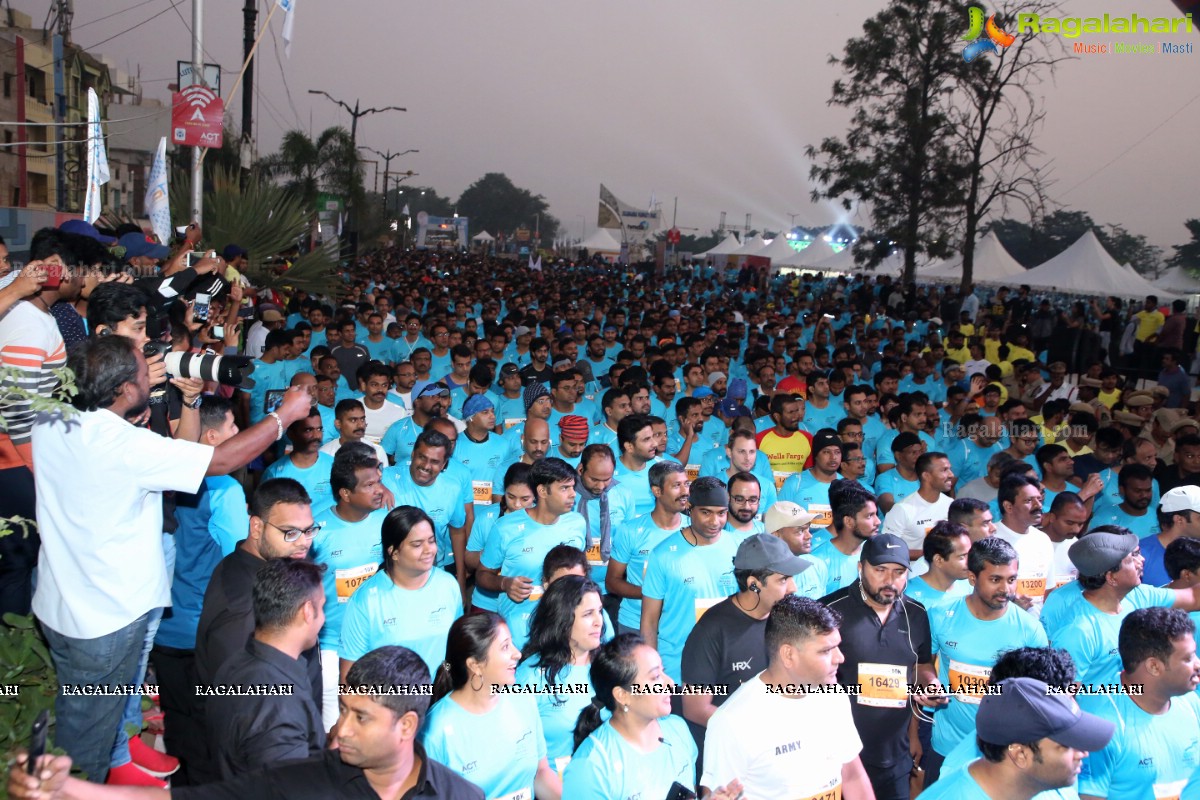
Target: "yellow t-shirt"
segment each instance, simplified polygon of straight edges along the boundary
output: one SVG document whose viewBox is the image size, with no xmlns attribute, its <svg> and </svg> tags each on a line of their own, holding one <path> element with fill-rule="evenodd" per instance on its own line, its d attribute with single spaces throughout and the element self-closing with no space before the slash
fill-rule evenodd
<svg viewBox="0 0 1200 800">
<path fill-rule="evenodd" d="M 949 347 L 946 348 L 946 355 L 947 357 L 956 361 L 960 364 L 964 364 L 970 360 L 970 352 L 968 347 L 964 345 L 964 346 L 958 349 L 954 349 Z"/>
<path fill-rule="evenodd" d="M 1008 359 L 1011 363 L 1020 360 L 1035 361 L 1036 357 L 1033 352 L 1025 348 L 1013 344 L 1009 344 Z"/>
<path fill-rule="evenodd" d="M 1147 311 L 1143 309 L 1134 315 L 1138 322 L 1135 339 L 1140 342 L 1146 342 L 1149 337 L 1155 335 L 1162 327 L 1165 321 L 1164 315 L 1157 310 Z"/>
<path fill-rule="evenodd" d="M 812 438 L 806 431 L 798 431 L 786 437 L 778 435 L 772 427 L 759 433 L 757 439 L 758 448 L 767 458 L 773 472 L 799 473 L 803 470 L 811 455 L 812 449 Z"/>
<path fill-rule="evenodd" d="M 1121 389 L 1115 389 L 1109 393 L 1102 390 L 1098 392 L 1098 400 L 1107 408 L 1111 410 L 1119 399 L 1121 394 Z"/>
</svg>

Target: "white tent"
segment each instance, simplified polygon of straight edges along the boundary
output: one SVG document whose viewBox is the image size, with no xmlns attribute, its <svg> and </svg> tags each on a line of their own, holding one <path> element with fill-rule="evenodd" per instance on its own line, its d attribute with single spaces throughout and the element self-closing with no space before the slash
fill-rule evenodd
<svg viewBox="0 0 1200 800">
<path fill-rule="evenodd" d="M 702 253 L 698 254 L 697 258 L 702 258 L 710 256 L 716 256 L 729 254 L 735 252 L 742 246 L 735 233 L 729 232 L 726 236 L 726 238 L 713 248 Z"/>
<path fill-rule="evenodd" d="M 754 237 L 746 241 L 742 246 L 732 253 L 733 255 L 744 256 L 750 256 L 757 255 L 759 251 L 765 248 L 767 243 L 758 233 Z"/>
<path fill-rule="evenodd" d="M 1162 292 L 1143 277 L 1123 268 L 1105 249 L 1093 231 L 1089 230 L 1064 252 L 1020 276 L 1020 282 L 1032 287 L 1086 295 L 1110 295 L 1126 297 L 1141 297 Z"/>
<path fill-rule="evenodd" d="M 581 242 L 577 248 L 586 249 L 590 252 L 619 252 L 621 248 L 620 242 L 618 242 L 610 230 L 606 228 L 598 228 L 595 232 Z"/>
<path fill-rule="evenodd" d="M 814 240 L 803 250 L 795 252 L 793 257 L 782 263 L 788 266 L 794 266 L 804 268 L 808 268 L 835 255 L 829 244 L 818 238 Z"/>
<path fill-rule="evenodd" d="M 495 237 L 491 236 L 486 230 L 481 232 L 472 238 L 472 241 L 482 243 L 488 243 L 494 241 Z"/>
<path fill-rule="evenodd" d="M 1183 295 L 1189 295 L 1200 294 L 1200 279 L 1190 276 L 1181 266 L 1169 270 L 1160 278 L 1153 283 L 1160 291 Z"/>
<path fill-rule="evenodd" d="M 771 259 L 773 267 L 787 263 L 792 263 L 788 260 L 798 255 L 797 251 L 793 249 L 787 239 L 785 235 L 778 235 L 771 242 L 758 252 L 752 255 Z"/>
<path fill-rule="evenodd" d="M 987 283 L 1024 282 L 1025 268 L 1009 254 L 994 232 L 990 232 L 976 243 L 974 251 L 973 278 L 974 283 Z M 961 280 L 963 257 L 959 254 L 922 270 L 917 277 L 922 280 Z"/>
<path fill-rule="evenodd" d="M 851 245 L 847 245 L 840 251 L 822 260 L 813 263 L 806 261 L 805 265 L 815 270 L 831 272 L 849 272 L 862 270 L 860 266 L 855 263 Z"/>
</svg>

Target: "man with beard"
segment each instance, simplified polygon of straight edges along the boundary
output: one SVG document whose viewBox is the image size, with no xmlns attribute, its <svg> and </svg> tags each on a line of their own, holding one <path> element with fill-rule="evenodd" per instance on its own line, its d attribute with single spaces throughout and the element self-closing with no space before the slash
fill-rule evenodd
<svg viewBox="0 0 1200 800">
<path fill-rule="evenodd" d="M 778 394 L 771 400 L 771 418 L 775 423 L 774 427 L 760 432 L 757 438 L 758 447 L 767 457 L 774 472 L 799 473 L 805 468 L 811 456 L 813 440 L 811 434 L 799 428 L 804 417 L 804 400 L 797 395 L 787 394 Z"/>
<path fill-rule="evenodd" d="M 431 419 L 443 417 L 448 407 L 450 392 L 448 387 L 443 383 L 433 383 L 419 380 L 414 386 L 412 392 L 413 407 L 411 416 L 401 419 L 390 426 L 383 437 L 381 445 L 387 454 L 390 464 L 403 464 L 411 456 L 417 437 L 428 424 Z"/>
<path fill-rule="evenodd" d="M 1056 591 L 1051 597 L 1060 594 L 1043 623 L 1056 646 L 1067 650 L 1075 661 L 1079 681 L 1085 685 L 1116 682 L 1123 667 L 1117 649 L 1121 622 L 1136 609 L 1151 607 L 1195 611 L 1199 598 L 1194 588 L 1170 589 L 1143 585 L 1143 561 L 1136 536 L 1120 526 L 1104 525 L 1093 529 L 1070 546 L 1070 559 L 1079 572 L 1079 580 Z"/>
<path fill-rule="evenodd" d="M 828 373 L 821 370 L 808 374 L 805 419 L 806 426 L 811 430 L 818 430 L 824 428 L 833 428 L 845 415 L 845 410 L 842 404 L 831 400 Z"/>
<path fill-rule="evenodd" d="M 380 474 L 380 463 L 363 443 L 348 445 L 337 453 L 331 472 L 330 486 L 335 498 L 334 505 L 318 511 L 314 518 L 321 530 L 312 543 L 312 560 L 327 567 L 322 579 L 326 598 L 325 609 L 326 620 L 320 631 L 320 642 L 323 687 L 322 718 L 327 731 L 337 722 L 339 661 L 337 652 L 343 612 L 352 594 L 375 573 L 383 560 L 379 532 L 387 510 L 384 506 L 384 490 Z"/>
<path fill-rule="evenodd" d="M 739 472 L 729 479 L 727 486 L 730 497 L 729 515 L 726 530 L 741 540 L 755 534 L 764 532 L 760 514 L 761 500 L 761 486 L 757 478 L 749 472 Z"/>
<path fill-rule="evenodd" d="M 830 487 L 839 476 L 839 471 L 845 463 L 843 450 L 846 446 L 833 429 L 825 428 L 817 431 L 813 438 L 812 465 L 810 469 L 788 478 L 779 492 L 779 499 L 796 503 L 813 516 L 812 526 L 814 530 L 814 547 L 831 537 L 832 514 L 829 499 Z M 861 426 L 855 421 L 848 421 L 846 429 L 856 431 L 861 438 Z M 856 457 L 863 458 L 856 445 Z M 861 479 L 861 468 L 857 473 Z"/>
<path fill-rule="evenodd" d="M 1153 496 L 1153 472 L 1147 467 L 1141 464 L 1134 463 L 1124 465 L 1118 474 L 1118 488 L 1122 502 L 1115 506 L 1107 506 L 1097 510 L 1091 521 L 1092 528 L 1098 525 L 1117 525 L 1128 529 L 1141 538 L 1150 536 L 1159 530 L 1157 515 L 1148 512 Z"/>
<path fill-rule="evenodd" d="M 828 575 L 825 593 L 830 594 L 854 582 L 863 543 L 875 535 L 880 526 L 874 495 L 854 481 L 838 480 L 831 485 L 829 494 L 831 508 L 833 537 L 813 548 L 812 556 L 824 562 Z"/>
<path fill-rule="evenodd" d="M 654 498 L 650 490 L 648 475 L 649 468 L 659 461 L 652 426 L 647 415 L 632 414 L 622 420 L 618 426 L 618 442 L 619 450 L 614 476 L 633 493 L 635 501 L 635 513 L 639 516 L 650 512 L 654 506 Z"/>
<path fill-rule="evenodd" d="M 964 738 L 973 734 L 975 718 L 988 677 L 999 653 L 1019 647 L 1044 647 L 1048 645 L 1047 635 L 1034 617 L 1009 601 L 1016 589 L 1019 565 L 1016 550 L 1005 540 L 995 536 L 974 542 L 968 555 L 968 579 L 974 589 L 971 594 L 945 604 L 930 618 L 932 653 L 937 657 L 939 685 L 951 691 L 948 703 L 935 714 L 932 739 L 933 753 L 926 755 L 926 786 L 936 782 L 946 755 Z"/>
<path fill-rule="evenodd" d="M 338 402 L 335 408 L 335 427 L 339 436 L 323 444 L 319 451 L 334 457 L 342 447 L 352 443 L 363 443 L 371 447 L 376 457 L 381 463 L 385 463 L 387 457 L 382 446 L 364 441 L 367 426 L 364 405 L 357 399 L 345 399 Z"/>
<path fill-rule="evenodd" d="M 822 599 L 823 604 L 841 616 L 841 649 L 845 660 L 838 668 L 838 683 L 844 686 L 857 686 L 860 693 L 850 701 L 858 736 L 864 741 L 863 763 L 878 800 L 906 800 L 909 796 L 909 777 L 912 767 L 908 686 L 914 683 L 928 684 L 937 679 L 932 665 L 929 620 L 924 606 L 904 595 L 909 565 L 906 541 L 885 531 L 864 543 L 857 581 Z"/>
<path fill-rule="evenodd" d="M 924 551 L 923 546 L 925 536 L 937 521 L 946 520 L 952 500 L 950 496 L 954 483 L 954 475 L 947 455 L 939 452 L 928 452 L 918 457 L 915 468 L 920 488 L 892 508 L 883 526 L 883 531 L 897 536 L 907 543 L 913 576 L 923 574 L 929 565 L 923 560 Z"/>
<path fill-rule="evenodd" d="M 382 363 L 373 360 L 360 368 L 357 375 L 357 383 L 362 395 L 367 427 L 364 437 L 369 443 L 378 444 L 392 425 L 409 415 L 408 411 L 402 406 L 387 400 L 391 386 L 391 371 Z"/>
<path fill-rule="evenodd" d="M 1048 536 L 1037 527 L 1042 518 L 1042 505 L 1041 488 L 1036 480 L 1023 474 L 1013 474 L 1001 480 L 998 496 L 1001 518 L 994 535 L 1013 546 L 1019 558 L 1020 566 L 1017 582 L 1018 603 L 1030 610 L 1035 616 L 1039 616 L 1053 568 L 1054 547 Z"/>
</svg>

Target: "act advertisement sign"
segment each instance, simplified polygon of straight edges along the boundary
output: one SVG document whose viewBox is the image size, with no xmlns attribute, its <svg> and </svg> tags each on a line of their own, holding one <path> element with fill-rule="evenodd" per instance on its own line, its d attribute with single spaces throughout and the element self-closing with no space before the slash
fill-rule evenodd
<svg viewBox="0 0 1200 800">
<path fill-rule="evenodd" d="M 177 145 L 219 148 L 223 146 L 223 100 L 207 87 L 195 84 L 173 94 L 172 113 L 172 142 Z"/>
</svg>

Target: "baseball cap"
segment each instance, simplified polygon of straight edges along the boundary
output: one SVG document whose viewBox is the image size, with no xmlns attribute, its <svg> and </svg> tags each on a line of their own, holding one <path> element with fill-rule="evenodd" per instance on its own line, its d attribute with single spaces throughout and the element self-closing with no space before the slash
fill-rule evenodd
<svg viewBox="0 0 1200 800">
<path fill-rule="evenodd" d="M 96 227 L 82 219 L 76 220 L 68 220 L 59 226 L 59 230 L 66 233 L 85 236 L 106 245 L 113 245 L 118 241 L 116 237 L 101 235 Z"/>
<path fill-rule="evenodd" d="M 500 369 L 499 374 L 500 378 L 504 378 L 520 374 L 520 370 L 516 363 L 509 362 L 504 364 Z"/>
<path fill-rule="evenodd" d="M 1069 547 L 1068 556 L 1073 565 L 1078 569 L 1080 575 L 1088 577 L 1099 577 L 1118 567 L 1126 556 L 1135 551 L 1139 545 L 1138 537 L 1134 533 L 1120 534 L 1103 531 L 1094 531 L 1085 535 Z"/>
<path fill-rule="evenodd" d="M 699 386 L 694 391 L 692 397 L 696 399 L 700 399 L 704 397 L 715 397 L 715 394 L 711 388 L 707 386 Z"/>
<path fill-rule="evenodd" d="M 465 400 L 463 407 L 463 418 L 468 419 L 476 414 L 489 409 L 494 409 L 494 403 L 484 394 L 475 394 Z"/>
<path fill-rule="evenodd" d="M 999 694 L 988 694 L 982 698 L 976 718 L 976 733 L 981 740 L 997 746 L 1034 743 L 1046 737 L 1063 746 L 1083 751 L 1096 752 L 1105 748 L 1115 732 L 1114 723 L 1095 715 L 1082 711 L 1072 695 L 1052 693 L 1044 682 L 1028 677 L 1015 677 L 999 682 Z"/>
<path fill-rule="evenodd" d="M 766 533 L 772 534 L 783 528 L 792 527 L 798 527 L 810 524 L 817 516 L 811 514 L 798 504 L 790 501 L 777 501 L 765 513 L 763 521 Z"/>
<path fill-rule="evenodd" d="M 540 381 L 535 381 L 524 389 L 523 396 L 524 404 L 526 411 L 541 397 L 550 397 L 549 392 Z"/>
<path fill-rule="evenodd" d="M 906 566 L 910 563 L 907 543 L 899 537 L 889 533 L 880 533 L 865 541 L 862 549 L 861 560 L 875 566 L 881 566 L 887 564 L 901 564 Z"/>
<path fill-rule="evenodd" d="M 231 261 L 239 257 L 244 256 L 248 257 L 249 255 L 248 251 L 236 244 L 229 244 L 222 250 L 222 256 L 225 261 Z"/>
<path fill-rule="evenodd" d="M 780 538 L 767 534 L 755 534 L 748 537 L 741 542 L 733 560 L 734 569 L 755 571 L 766 570 L 782 575 L 795 576 L 811 566 L 811 562 L 792 554 L 786 543 Z"/>
<path fill-rule="evenodd" d="M 141 233 L 131 232 L 119 237 L 118 244 L 125 249 L 126 259 L 145 256 L 160 260 L 167 258 L 170 253 L 169 247 L 157 243 L 150 237 Z"/>
<path fill-rule="evenodd" d="M 734 378 L 728 382 L 726 397 L 744 400 L 748 395 L 748 389 L 746 381 L 741 378 Z"/>
<path fill-rule="evenodd" d="M 522 325 L 515 328 L 513 332 L 514 338 L 531 333 L 531 328 Z"/>
<path fill-rule="evenodd" d="M 589 434 L 589 427 L 587 419 L 582 416 L 573 414 L 563 416 L 559 421 L 559 426 L 564 439 L 569 439 L 573 441 L 587 441 Z"/>
<path fill-rule="evenodd" d="M 721 415 L 728 418 L 739 417 L 750 417 L 750 412 L 739 400 L 732 398 L 726 398 L 719 403 L 718 410 Z"/>
<path fill-rule="evenodd" d="M 828 447 L 836 447 L 841 448 L 841 442 L 833 428 L 824 428 L 819 430 L 814 434 L 812 444 L 812 455 L 815 457 L 819 452 Z"/>
<path fill-rule="evenodd" d="M 414 385 L 411 394 L 412 401 L 428 396 L 436 396 L 444 393 L 448 395 L 449 391 L 445 384 L 438 382 L 418 380 Z"/>
<path fill-rule="evenodd" d="M 1193 511 L 1200 512 L 1200 488 L 1190 485 L 1175 487 L 1162 495 L 1159 508 L 1164 513 L 1174 513 L 1184 511 Z"/>
<path fill-rule="evenodd" d="M 280 311 L 270 308 L 261 311 L 261 318 L 263 322 L 280 322 L 285 321 L 285 317 Z"/>
</svg>

